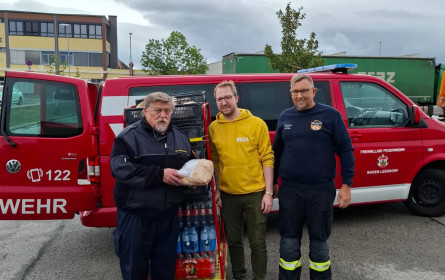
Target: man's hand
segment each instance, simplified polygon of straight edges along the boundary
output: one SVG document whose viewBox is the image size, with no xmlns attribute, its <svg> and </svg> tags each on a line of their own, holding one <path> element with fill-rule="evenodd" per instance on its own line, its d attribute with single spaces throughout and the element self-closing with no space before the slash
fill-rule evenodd
<svg viewBox="0 0 445 280">
<path fill-rule="evenodd" d="M 336 203 L 340 205 L 338 206 L 341 208 L 346 208 L 349 204 L 351 200 L 351 187 L 346 184 L 343 184 L 338 194 L 337 201 Z"/>
<path fill-rule="evenodd" d="M 271 195 L 265 193 L 263 196 L 262 200 L 261 209 L 265 215 L 266 214 L 269 213 L 272 209 L 273 203 L 273 199 Z"/>
<path fill-rule="evenodd" d="M 215 204 L 221 208 L 222 207 L 222 203 L 220 195 L 220 191 L 219 188 L 216 188 L 215 193 Z"/>
<path fill-rule="evenodd" d="M 175 186 L 179 186 L 182 185 L 182 181 L 180 180 L 184 177 L 181 174 L 180 175 L 176 169 L 166 168 L 164 171 L 163 182 L 167 184 Z"/>
</svg>

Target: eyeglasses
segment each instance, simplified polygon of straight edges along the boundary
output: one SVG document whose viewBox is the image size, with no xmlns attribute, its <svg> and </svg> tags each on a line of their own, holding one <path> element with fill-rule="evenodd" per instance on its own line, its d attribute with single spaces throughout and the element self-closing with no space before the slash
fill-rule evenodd
<svg viewBox="0 0 445 280">
<path fill-rule="evenodd" d="M 304 96 L 308 95 L 309 91 L 313 89 L 314 88 L 310 88 L 308 89 L 294 90 L 290 90 L 291 94 L 292 95 L 296 96 L 300 93 L 302 93 L 300 94 Z"/>
<path fill-rule="evenodd" d="M 165 115 L 170 115 L 172 112 L 171 108 L 154 108 L 152 109 L 154 113 L 158 115 L 162 113 L 163 111 Z"/>
<path fill-rule="evenodd" d="M 223 100 L 227 102 L 231 101 L 234 96 L 235 95 L 229 95 L 227 96 L 221 97 L 216 99 L 217 104 L 218 103 L 221 103 Z"/>
</svg>

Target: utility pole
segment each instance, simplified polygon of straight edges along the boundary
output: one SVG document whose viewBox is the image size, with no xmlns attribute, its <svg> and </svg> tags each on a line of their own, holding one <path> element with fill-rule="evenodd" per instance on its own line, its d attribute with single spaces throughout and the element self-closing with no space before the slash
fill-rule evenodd
<svg viewBox="0 0 445 280">
<path fill-rule="evenodd" d="M 60 24 L 60 26 L 64 26 L 65 28 L 65 32 L 67 39 L 67 46 L 68 58 L 67 56 L 68 69 L 69 77 L 70 75 L 70 57 L 70 47 L 69 42 L 71 34 L 71 25 L 69 24 Z M 69 31 L 69 32 L 67 31 L 68 29 Z M 69 26 L 69 30 L 68 28 Z"/>
</svg>

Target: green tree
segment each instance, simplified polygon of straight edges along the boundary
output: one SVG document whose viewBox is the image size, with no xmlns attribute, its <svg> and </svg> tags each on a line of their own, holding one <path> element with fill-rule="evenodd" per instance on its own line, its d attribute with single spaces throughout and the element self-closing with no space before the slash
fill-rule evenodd
<svg viewBox="0 0 445 280">
<path fill-rule="evenodd" d="M 80 78 L 80 74 L 79 67 L 76 67 L 75 77 Z"/>
<path fill-rule="evenodd" d="M 143 68 L 142 70 L 152 75 L 156 75 L 160 74 L 164 75 L 187 74 L 204 74 L 208 68 L 205 58 L 201 55 L 200 50 L 194 46 L 189 46 L 184 35 L 177 31 L 173 31 L 167 39 L 158 40 L 150 39 L 143 52 L 141 62 Z"/>
<path fill-rule="evenodd" d="M 65 62 L 61 62 L 60 57 L 55 55 L 51 55 L 49 61 L 47 65 L 46 64 L 47 72 L 50 74 L 63 75 L 64 70 L 67 68 L 67 63 Z"/>
<path fill-rule="evenodd" d="M 324 60 L 321 58 L 322 52 L 318 52 L 318 40 L 315 39 L 316 33 L 312 32 L 309 39 L 297 39 L 297 29 L 301 26 L 301 22 L 305 17 L 306 14 L 302 12 L 303 7 L 300 7 L 297 11 L 291 8 L 289 2 L 284 13 L 281 9 L 276 13 L 280 21 L 282 28 L 282 39 L 281 44 L 282 52 L 280 55 L 274 54 L 270 45 L 266 44 L 264 52 L 272 68 L 282 73 L 294 73 L 298 70 L 320 66 L 324 64 Z"/>
</svg>

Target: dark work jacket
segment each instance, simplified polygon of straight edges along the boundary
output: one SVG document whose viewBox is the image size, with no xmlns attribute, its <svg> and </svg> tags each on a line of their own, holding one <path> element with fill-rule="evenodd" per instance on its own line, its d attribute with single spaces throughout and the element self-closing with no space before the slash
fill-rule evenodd
<svg viewBox="0 0 445 280">
<path fill-rule="evenodd" d="M 153 131 L 150 125 L 146 123 L 145 119 L 141 120 L 127 127 L 115 138 L 113 147 L 110 158 L 111 168 L 112 174 L 115 179 L 114 198 L 117 207 L 129 213 L 140 214 L 146 213 L 146 210 L 163 210 L 169 207 L 179 205 L 182 201 L 185 187 L 168 185 L 162 182 L 164 173 L 162 169 L 167 168 L 180 169 L 187 161 L 191 159 L 191 147 L 188 139 L 185 134 L 171 124 L 170 125 L 165 135 L 160 135 Z"/>
</svg>

